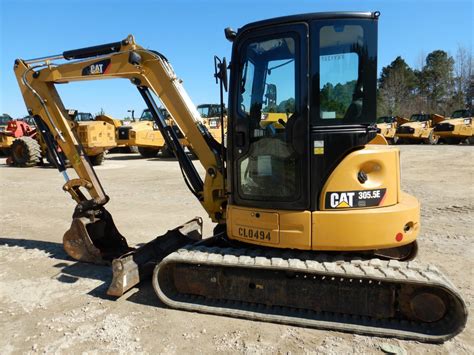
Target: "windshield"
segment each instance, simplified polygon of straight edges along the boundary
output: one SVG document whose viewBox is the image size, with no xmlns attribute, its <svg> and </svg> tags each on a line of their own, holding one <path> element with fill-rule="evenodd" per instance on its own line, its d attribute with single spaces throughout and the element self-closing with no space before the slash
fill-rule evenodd
<svg viewBox="0 0 474 355">
<path fill-rule="evenodd" d="M 421 122 L 428 121 L 430 119 L 430 115 L 428 114 L 415 114 L 411 116 L 410 121 L 415 122 Z"/>
<path fill-rule="evenodd" d="M 396 120 L 395 119 L 394 117 L 387 116 L 383 116 L 385 117 L 381 117 L 377 119 L 376 123 L 392 123 Z"/>
<path fill-rule="evenodd" d="M 75 121 L 92 121 L 93 119 L 93 117 L 91 113 L 86 113 L 78 112 L 75 117 Z"/>
<path fill-rule="evenodd" d="M 213 117 L 220 116 L 220 105 L 200 105 L 196 107 L 199 113 L 202 118 L 208 118 Z"/>
<path fill-rule="evenodd" d="M 141 116 L 139 119 L 139 121 L 154 121 L 154 119 L 149 109 L 144 109 Z M 167 110 L 163 107 L 158 108 L 158 109 L 165 119 L 169 117 Z"/>
<path fill-rule="evenodd" d="M 453 112 L 452 117 L 453 118 L 461 118 L 470 117 L 470 112 L 467 110 L 457 110 Z"/>
<path fill-rule="evenodd" d="M 153 118 L 150 111 L 148 110 L 150 109 L 145 109 L 142 113 L 141 117 L 138 119 L 141 121 L 149 121 L 153 120 Z"/>
<path fill-rule="evenodd" d="M 8 123 L 11 119 L 11 117 L 5 115 L 1 115 L 3 116 L 0 116 L 0 125 L 7 125 Z"/>
</svg>

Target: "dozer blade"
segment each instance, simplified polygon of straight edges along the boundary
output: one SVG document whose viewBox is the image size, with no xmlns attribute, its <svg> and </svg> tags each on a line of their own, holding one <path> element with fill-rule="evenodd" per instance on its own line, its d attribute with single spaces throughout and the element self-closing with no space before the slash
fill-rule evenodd
<svg viewBox="0 0 474 355">
<path fill-rule="evenodd" d="M 63 236 L 63 246 L 68 255 L 79 261 L 103 265 L 110 264 L 113 259 L 131 251 L 134 249 L 129 247 L 126 240 L 120 233 L 116 227 L 110 214 L 104 207 L 94 212 L 93 218 L 75 215 L 70 228 Z"/>
<path fill-rule="evenodd" d="M 163 258 L 188 244 L 193 244 L 202 239 L 202 220 L 199 216 L 172 230 L 170 230 L 163 235 L 158 237 L 133 251 L 114 259 L 112 263 L 113 277 L 111 284 L 106 294 L 117 297 L 122 296 L 125 292 L 145 279 L 150 279 L 156 264 L 160 262 Z"/>
</svg>

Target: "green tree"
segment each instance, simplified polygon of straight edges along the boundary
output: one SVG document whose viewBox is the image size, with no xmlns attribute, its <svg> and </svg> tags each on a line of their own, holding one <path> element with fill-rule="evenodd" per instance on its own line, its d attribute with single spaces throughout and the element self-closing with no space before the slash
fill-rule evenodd
<svg viewBox="0 0 474 355">
<path fill-rule="evenodd" d="M 449 106 L 454 90 L 454 77 L 453 73 L 454 65 L 454 59 L 442 50 L 435 50 L 427 55 L 426 59 L 426 63 L 421 72 L 419 79 L 421 92 L 426 95 L 428 107 L 434 113 L 439 113 L 446 114 L 449 110 Z"/>
<path fill-rule="evenodd" d="M 416 86 L 417 80 L 414 72 L 408 65 L 402 57 L 398 56 L 391 64 L 383 68 L 382 69 L 381 76 L 379 80 L 379 89 L 378 102 L 380 106 L 379 115 L 403 115 L 407 116 L 412 112 L 411 104 Z"/>
</svg>

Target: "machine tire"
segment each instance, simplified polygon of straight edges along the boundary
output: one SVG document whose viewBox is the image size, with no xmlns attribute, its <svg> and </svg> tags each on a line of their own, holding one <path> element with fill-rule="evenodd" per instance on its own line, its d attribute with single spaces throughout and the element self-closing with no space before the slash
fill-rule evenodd
<svg viewBox="0 0 474 355">
<path fill-rule="evenodd" d="M 106 154 L 106 152 L 105 151 L 97 155 L 91 156 L 89 156 L 89 159 L 92 165 L 95 166 L 100 166 L 104 162 Z"/>
<path fill-rule="evenodd" d="M 156 157 L 160 149 L 142 147 L 138 147 L 138 151 L 143 158 L 152 158 Z"/>
<path fill-rule="evenodd" d="M 426 144 L 435 145 L 438 143 L 439 137 L 434 134 L 432 130 L 427 138 L 422 141 Z"/>
<path fill-rule="evenodd" d="M 466 140 L 467 144 L 472 145 L 474 145 L 474 136 L 470 136 L 472 137 L 468 137 Z"/>
<path fill-rule="evenodd" d="M 41 162 L 41 148 L 39 144 L 36 139 L 30 137 L 24 136 L 25 137 L 20 137 L 14 140 L 11 147 L 11 158 L 13 166 L 24 167 L 29 167 L 37 165 Z"/>
</svg>

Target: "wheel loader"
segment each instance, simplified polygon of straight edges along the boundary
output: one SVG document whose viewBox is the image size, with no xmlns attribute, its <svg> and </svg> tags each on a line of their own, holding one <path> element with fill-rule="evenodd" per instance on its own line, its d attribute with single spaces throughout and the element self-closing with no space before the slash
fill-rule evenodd
<svg viewBox="0 0 474 355">
<path fill-rule="evenodd" d="M 439 136 L 434 131 L 434 126 L 445 119 L 442 115 L 434 114 L 418 113 L 411 116 L 408 122 L 401 124 L 396 130 L 396 135 L 398 138 L 398 143 L 422 143 L 434 145 L 438 143 Z"/>
<path fill-rule="evenodd" d="M 454 111 L 452 115 L 444 120 L 436 124 L 434 128 L 436 135 L 440 137 L 440 140 L 449 144 L 458 144 L 462 142 L 472 144 L 474 144 L 473 114 L 472 110 L 463 109 Z"/>
<path fill-rule="evenodd" d="M 151 278 L 157 297 L 170 308 L 301 326 L 441 343 L 461 332 L 467 322 L 467 308 L 458 290 L 435 266 L 414 261 L 420 229 L 420 205 L 416 198 L 400 190 L 400 151 L 394 146 L 367 144 L 376 138 L 377 30 L 379 12 L 336 12 L 303 14 L 265 20 L 247 24 L 237 31 L 227 28 L 224 35 L 233 44 L 229 81 L 227 77 L 228 66 L 225 59 L 215 60 L 215 75 L 218 80 L 223 108 L 223 91 L 228 89 L 228 117 L 227 148 L 218 143 L 200 121 L 200 115 L 166 57 L 159 52 L 138 45 L 132 35 L 122 41 L 67 51 L 60 54 L 29 60 L 17 59 L 13 67 L 29 113 L 47 126 L 48 142 L 57 142 L 75 170 L 77 178 L 70 177 L 64 164 L 57 166 L 66 181 L 63 188 L 77 203 L 70 228 L 62 238 L 67 254 L 79 261 L 112 265 L 113 278 L 107 293 L 119 296 L 140 282 Z M 173 229 L 138 248 L 132 248 L 118 230 L 105 206 L 109 198 L 66 120 L 66 111 L 55 88 L 56 84 L 102 79 L 126 79 L 138 89 L 165 141 L 176 156 L 186 184 L 216 226 L 213 235 L 202 239 L 202 218 L 197 218 Z M 179 141 L 178 135 L 159 109 L 158 100 L 164 106 L 190 143 L 205 173 L 202 177 Z M 287 122 L 262 125 L 262 113 L 267 112 L 272 101 L 265 95 L 272 84 L 271 97 L 282 98 L 273 108 L 275 114 L 287 114 Z M 282 100 L 294 101 L 291 113 Z M 336 86 L 344 88 L 344 95 L 329 89 Z"/>
</svg>

